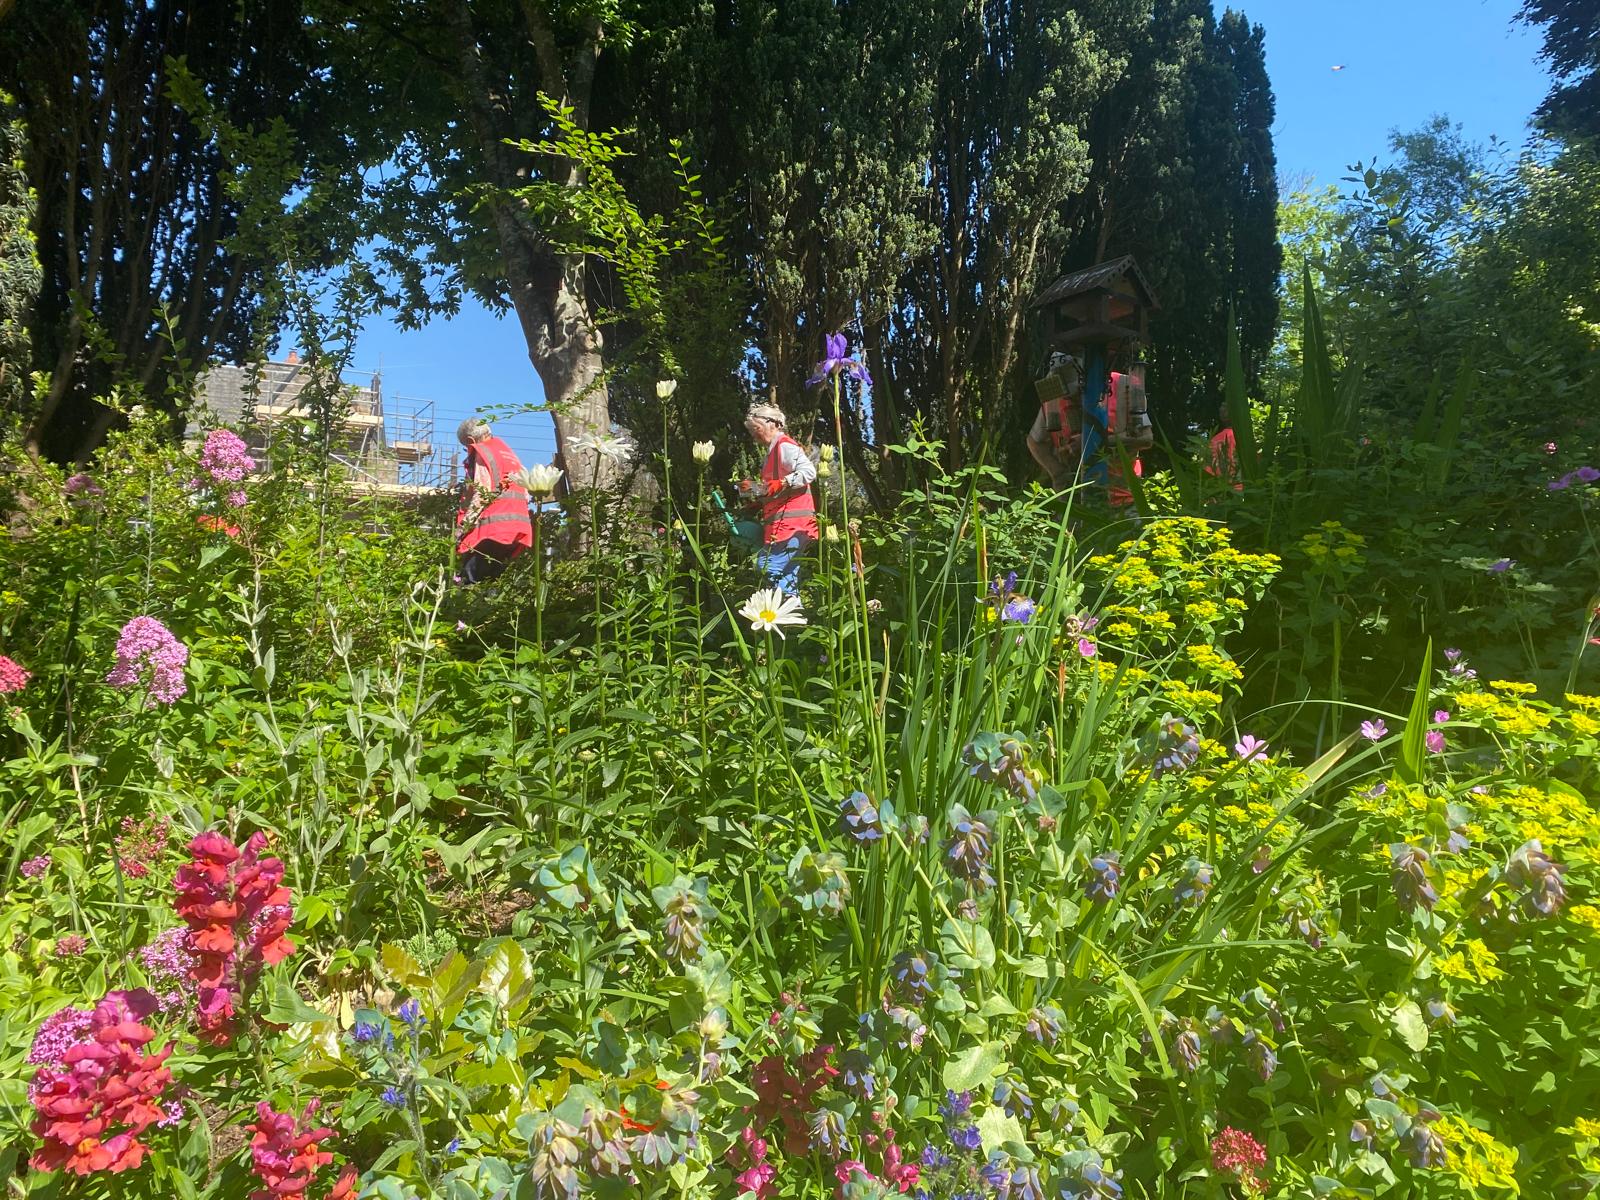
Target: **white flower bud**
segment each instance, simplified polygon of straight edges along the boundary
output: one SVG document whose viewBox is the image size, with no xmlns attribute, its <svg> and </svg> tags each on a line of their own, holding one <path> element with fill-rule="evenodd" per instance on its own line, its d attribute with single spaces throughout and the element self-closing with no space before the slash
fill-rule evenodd
<svg viewBox="0 0 1600 1200">
<path fill-rule="evenodd" d="M 677 380 L 661 380 L 656 383 L 655 388 L 658 399 L 665 400 L 671 397 L 675 391 L 677 386 Z"/>
<path fill-rule="evenodd" d="M 715 452 L 714 442 L 708 441 L 696 441 L 692 447 L 692 456 L 695 462 L 702 465 L 709 463 Z"/>
</svg>

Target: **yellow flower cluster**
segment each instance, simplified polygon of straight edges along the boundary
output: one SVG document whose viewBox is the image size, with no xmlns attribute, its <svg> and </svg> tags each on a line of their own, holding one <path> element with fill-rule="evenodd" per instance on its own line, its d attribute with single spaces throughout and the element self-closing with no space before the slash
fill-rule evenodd
<svg viewBox="0 0 1600 1200">
<path fill-rule="evenodd" d="M 1569 852 L 1600 848 L 1600 813 L 1575 794 L 1564 791 L 1547 791 L 1531 786 L 1521 786 L 1479 801 L 1486 817 L 1497 810 L 1507 816 L 1521 839 L 1539 839 L 1548 853 L 1555 847 Z"/>
<path fill-rule="evenodd" d="M 1567 715 L 1568 722 L 1573 731 L 1581 736 L 1591 736 L 1600 735 L 1600 720 L 1582 712 L 1572 712 Z"/>
<path fill-rule="evenodd" d="M 1188 715 L 1207 714 L 1218 709 L 1222 702 L 1222 697 L 1216 692 L 1192 687 L 1181 679 L 1168 679 L 1161 682 L 1159 689 L 1175 708 L 1184 710 Z"/>
<path fill-rule="evenodd" d="M 1486 984 L 1503 977 L 1507 973 L 1497 966 L 1498 956 L 1480 939 L 1472 938 L 1463 943 L 1463 947 L 1437 959 L 1435 965 L 1438 972 L 1445 977 L 1469 983 Z"/>
<path fill-rule="evenodd" d="M 1496 1140 L 1492 1135 L 1471 1125 L 1456 1115 L 1446 1115 L 1432 1125 L 1446 1146 L 1445 1169 L 1460 1179 L 1475 1193 L 1485 1190 L 1497 1190 L 1518 1193 L 1519 1189 L 1515 1176 L 1519 1151 Z"/>
<path fill-rule="evenodd" d="M 1494 680 L 1488 685 L 1492 689 L 1518 696 L 1536 695 L 1537 688 L 1534 684 L 1518 681 Z"/>
<path fill-rule="evenodd" d="M 1307 532 L 1300 540 L 1299 549 L 1317 566 L 1333 566 L 1341 568 L 1357 568 L 1366 561 L 1360 549 L 1365 546 L 1365 538 L 1349 530 L 1336 520 L 1323 521 L 1319 529 Z"/>
<path fill-rule="evenodd" d="M 1231 658 L 1213 646 L 1206 644 L 1195 644 L 1187 647 L 1185 653 L 1189 660 L 1200 670 L 1215 680 L 1237 682 L 1243 679 L 1243 671 Z"/>
<path fill-rule="evenodd" d="M 1593 904 L 1581 904 L 1573 906 L 1566 911 L 1570 920 L 1588 930 L 1593 934 L 1600 935 L 1600 907 Z"/>
<path fill-rule="evenodd" d="M 1566 702 L 1576 708 L 1591 712 L 1600 712 L 1600 697 L 1581 694 L 1566 693 L 1565 696 Z"/>
<path fill-rule="evenodd" d="M 1465 691 L 1456 695 L 1455 700 L 1461 715 L 1479 722 L 1492 729 L 1511 734 L 1528 735 L 1544 731 L 1552 725 L 1552 714 L 1541 707 L 1518 700 L 1506 699 L 1485 692 Z M 1490 686 L 1499 687 L 1507 681 L 1497 681 Z M 1525 687 L 1532 691 L 1532 685 L 1515 685 L 1516 688 Z M 1516 691 L 1508 685 L 1507 690 Z"/>
</svg>

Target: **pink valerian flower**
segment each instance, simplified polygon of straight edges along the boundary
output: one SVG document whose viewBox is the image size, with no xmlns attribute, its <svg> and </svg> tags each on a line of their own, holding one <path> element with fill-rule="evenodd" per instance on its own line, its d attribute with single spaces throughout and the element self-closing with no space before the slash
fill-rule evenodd
<svg viewBox="0 0 1600 1200">
<path fill-rule="evenodd" d="M 1425 735 L 1424 739 L 1427 751 L 1434 754 L 1443 753 L 1446 747 L 1446 736 L 1441 730 L 1429 730 Z"/>
<path fill-rule="evenodd" d="M 95 497 L 104 495 L 103 489 L 87 474 L 78 473 L 66 478 L 63 489 L 65 494 L 70 497 Z"/>
<path fill-rule="evenodd" d="M 1270 1181 L 1265 1172 L 1267 1159 L 1265 1147 L 1246 1131 L 1226 1127 L 1213 1138 L 1211 1148 L 1213 1169 L 1233 1176 L 1247 1195 L 1259 1195 L 1264 1193 Z"/>
<path fill-rule="evenodd" d="M 248 497 L 245 491 L 236 489 L 229 492 L 225 498 L 226 503 L 231 507 L 238 508 L 244 507 L 248 502 Z"/>
<path fill-rule="evenodd" d="M 120 832 L 115 841 L 116 856 L 119 869 L 129 878 L 143 878 L 149 875 L 152 866 L 158 863 L 167 846 L 170 824 L 166 818 L 150 818 L 138 823 L 130 816 L 123 819 Z"/>
<path fill-rule="evenodd" d="M 36 878 L 45 874 L 51 864 L 52 860 L 50 854 L 43 854 L 23 862 L 19 868 L 20 874 L 26 878 Z"/>
<path fill-rule="evenodd" d="M 69 934 L 57 939 L 55 946 L 56 953 L 61 956 L 70 958 L 81 956 L 87 948 L 87 941 L 82 935 L 74 934 Z"/>
<path fill-rule="evenodd" d="M 26 1060 L 28 1064 L 60 1068 L 68 1050 L 94 1040 L 93 1011 L 69 1006 L 58 1011 L 43 1021 L 36 1032 Z"/>
<path fill-rule="evenodd" d="M 248 447 L 244 440 L 230 430 L 219 427 L 208 434 L 199 458 L 199 464 L 215 484 L 236 483 L 256 467 L 256 462 L 248 452 Z"/>
<path fill-rule="evenodd" d="M 190 842 L 191 861 L 176 872 L 177 912 L 189 927 L 187 947 L 194 960 L 189 976 L 197 986 L 197 1022 L 202 1039 L 223 1045 L 231 1040 L 237 1001 L 253 986 L 262 968 L 283 960 L 296 950 L 286 935 L 293 918 L 290 893 L 281 883 L 285 869 L 280 859 L 259 857 L 268 840 L 262 832 L 251 835 L 242 850 L 222 834 L 207 831 Z"/>
<path fill-rule="evenodd" d="M 297 1120 L 292 1114 L 277 1111 L 266 1101 L 257 1104 L 258 1119 L 249 1127 L 253 1130 L 251 1149 L 252 1168 L 265 1187 L 251 1193 L 251 1200 L 305 1200 L 319 1170 L 333 1160 L 333 1156 L 320 1145 L 332 1136 L 332 1130 L 325 1127 L 312 1127 L 311 1122 L 321 1102 L 312 1099 Z M 327 1196 L 327 1200 L 343 1200 L 353 1194 L 356 1175 L 354 1167 L 347 1165 Z"/>
<path fill-rule="evenodd" d="M 114 687 L 128 688 L 143 684 L 148 687 L 147 708 L 159 703 L 171 704 L 186 693 L 187 687 L 184 672 L 190 651 L 158 620 L 148 616 L 139 616 L 130 620 L 121 631 L 116 649 L 117 663 L 105 680 Z"/>
<path fill-rule="evenodd" d="M 192 983 L 195 960 L 188 948 L 189 930 L 181 925 L 167 930 L 138 951 L 138 956 L 147 974 L 163 1014 L 173 1014 L 185 1011 L 195 991 Z"/>
<path fill-rule="evenodd" d="M 138 1136 L 165 1116 L 159 1096 L 172 1076 L 164 1064 L 172 1047 L 148 1055 L 144 1049 L 156 1035 L 143 1021 L 155 1008 L 155 998 L 143 989 L 109 993 L 90 1014 L 92 1037 L 65 1050 L 58 1065 L 43 1066 L 28 1089 L 36 1115 L 30 1127 L 43 1142 L 30 1160 L 30 1167 L 42 1171 L 65 1170 L 81 1176 L 100 1171 L 116 1173 L 140 1166 L 147 1149 Z"/>
<path fill-rule="evenodd" d="M 1361 736 L 1370 741 L 1376 742 L 1389 735 L 1386 723 L 1380 718 L 1363 721 L 1360 728 Z"/>
<path fill-rule="evenodd" d="M 11 695 L 23 690 L 31 678 L 33 674 L 8 656 L 0 655 L 0 695 Z"/>
</svg>

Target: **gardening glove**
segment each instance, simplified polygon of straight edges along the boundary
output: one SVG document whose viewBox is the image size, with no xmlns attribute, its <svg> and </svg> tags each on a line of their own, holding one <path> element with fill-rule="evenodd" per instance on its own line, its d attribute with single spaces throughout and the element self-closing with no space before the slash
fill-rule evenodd
<svg viewBox="0 0 1600 1200">
<path fill-rule="evenodd" d="M 765 489 L 766 496 L 770 498 L 779 494 L 784 489 L 784 484 L 782 480 L 775 479 L 766 482 Z"/>
</svg>

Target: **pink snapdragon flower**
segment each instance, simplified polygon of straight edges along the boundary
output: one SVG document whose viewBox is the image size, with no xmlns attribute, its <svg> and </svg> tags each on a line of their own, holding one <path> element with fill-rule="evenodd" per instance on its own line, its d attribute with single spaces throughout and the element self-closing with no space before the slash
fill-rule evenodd
<svg viewBox="0 0 1600 1200">
<path fill-rule="evenodd" d="M 117 663 L 105 680 L 114 687 L 129 688 L 144 683 L 149 689 L 146 706 L 151 707 L 158 702 L 171 705 L 187 691 L 184 671 L 190 651 L 158 619 L 141 615 L 129 621 L 121 632 L 116 649 Z"/>
</svg>

